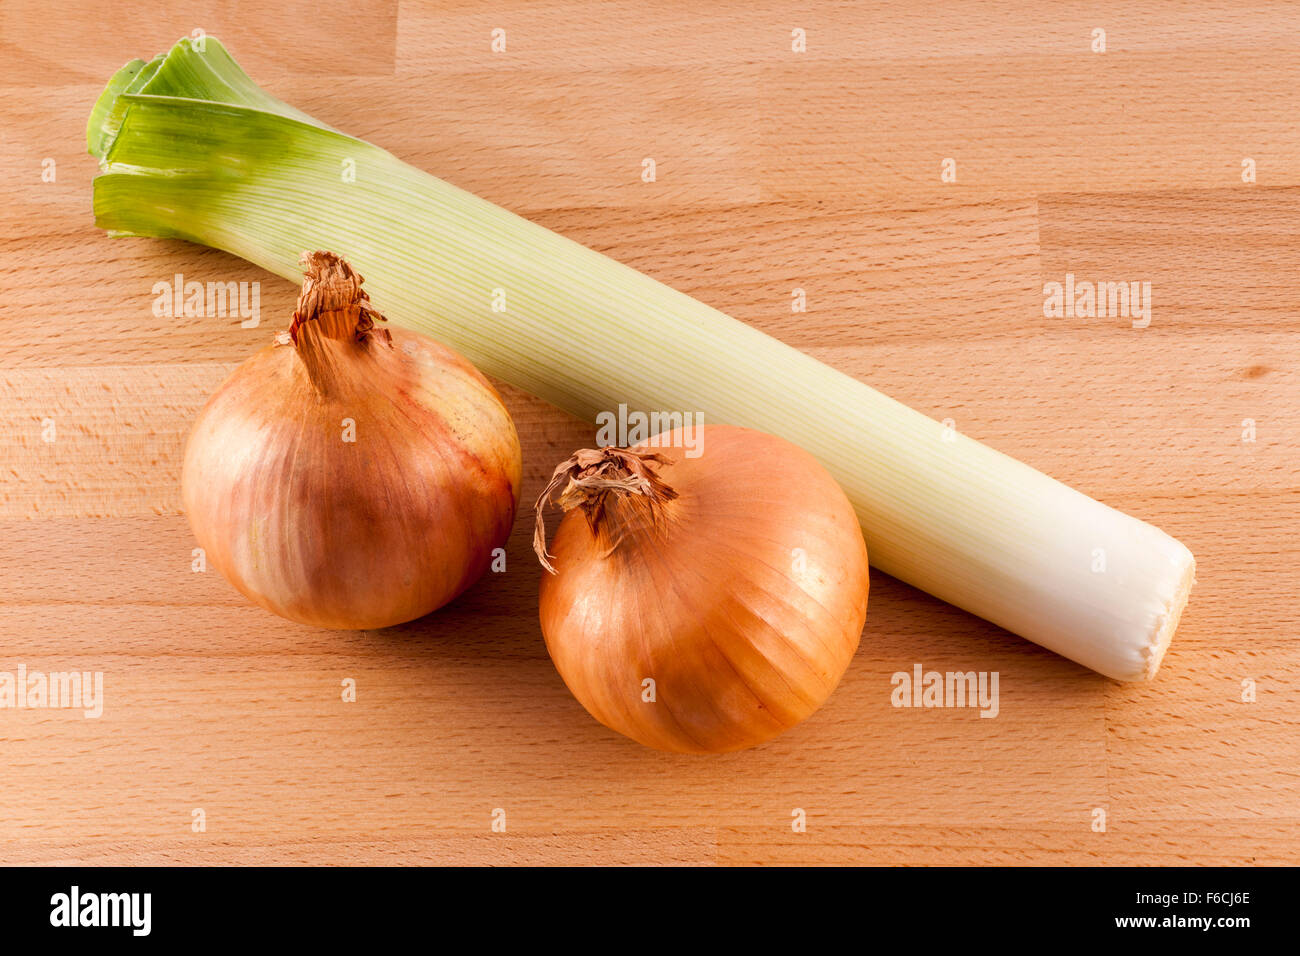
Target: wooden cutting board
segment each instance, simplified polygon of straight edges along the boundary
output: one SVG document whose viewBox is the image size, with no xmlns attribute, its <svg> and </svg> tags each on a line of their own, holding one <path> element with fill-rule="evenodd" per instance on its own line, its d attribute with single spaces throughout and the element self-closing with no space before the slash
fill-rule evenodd
<svg viewBox="0 0 1300 956">
<path fill-rule="evenodd" d="M 499 2 L 474 14 L 424 1 L 312 0 L 266 12 L 241 2 L 160 3 L 158 15 L 124 17 L 107 1 L 7 0 L 0 8 L 0 297 L 0 671 L 102 671 L 103 716 L 62 709 L 0 709 L 0 863 L 1287 863 L 1300 862 L 1300 686 L 1297 453 L 1300 196 L 1300 13 L 1282 6 L 1198 3 L 1151 10 L 1127 0 L 1056 8 L 1028 3 L 858 5 L 569 3 Z M 806 724 L 753 751 L 703 759 L 650 752 L 598 726 L 565 690 L 542 646 L 526 509 L 509 543 L 508 566 L 439 614 L 386 632 L 332 633 L 298 627 L 253 608 L 214 572 L 195 573 L 177 482 L 185 434 L 207 394 L 290 316 L 296 288 L 228 255 L 176 242 L 108 239 L 93 227 L 84 122 L 99 89 L 126 58 L 153 55 L 198 27 L 218 37 L 271 92 L 420 166 L 650 273 L 1183 540 L 1198 557 L 1198 583 L 1159 678 L 1148 686 L 1118 685 L 879 574 L 859 652 L 837 693 Z M 152 287 L 179 274 L 200 281 L 261 281 L 263 324 L 155 317 Z M 892 707 L 891 675 L 915 667 L 999 672 L 1000 712 Z M 589 427 L 515 390 L 503 389 L 524 442 L 527 503 L 557 461 L 591 440 Z M 1150 282 L 1151 324 L 1136 330 L 1127 317 L 1045 317 L 1044 283 L 1078 281 Z M 791 312 L 794 289 L 806 291 L 807 312 Z"/>
</svg>

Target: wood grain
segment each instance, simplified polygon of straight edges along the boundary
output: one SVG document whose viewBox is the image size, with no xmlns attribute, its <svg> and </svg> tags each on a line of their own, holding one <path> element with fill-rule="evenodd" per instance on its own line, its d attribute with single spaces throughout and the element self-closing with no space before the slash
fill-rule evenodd
<svg viewBox="0 0 1300 956">
<path fill-rule="evenodd" d="M 500 3 L 471 11 L 427 2 L 161 3 L 149 20 L 116 16 L 105 2 L 7 0 L 0 12 L 0 309 L 8 345 L 0 357 L 0 669 L 103 671 L 105 711 L 0 709 L 0 863 L 1286 864 L 1300 862 L 1300 587 L 1295 254 L 1300 233 L 1300 11 L 1276 4 L 879 4 Z M 1198 556 L 1198 584 L 1164 668 L 1151 686 L 1118 685 L 878 574 L 860 650 L 841 687 L 807 723 L 757 750 L 707 759 L 651 753 L 598 726 L 569 695 L 547 658 L 536 621 L 537 570 L 521 519 L 508 545 L 507 565 L 439 614 L 389 631 L 339 634 L 301 628 L 252 608 L 216 574 L 191 571 L 192 538 L 179 507 L 178 467 L 189 423 L 217 382 L 288 319 L 296 290 L 227 255 L 172 242 L 108 239 L 93 229 L 84 119 L 103 82 L 126 57 L 151 55 L 197 27 L 221 38 L 264 86 L 331 123 L 683 289 L 1184 540 Z M 893 708 L 890 676 L 914 666 L 1000 672 L 1000 713 Z M 201 281 L 261 281 L 263 324 L 155 317 L 151 287 L 179 273 Z M 1152 325 L 1139 331 L 1120 318 L 1044 318 L 1043 284 L 1066 277 L 1151 282 Z M 525 502 L 589 429 L 529 396 L 503 389 L 525 445 Z M 807 291 L 808 313 L 790 312 L 792 288 Z M 807 30 L 807 53 L 790 51 L 791 29 Z M 507 29 L 507 52 L 490 51 L 492 28 Z M 657 182 L 639 180 L 644 157 L 656 158 Z M 1107 30 L 1107 52 L 1091 51 L 1093 28 Z M 957 182 L 940 181 L 943 159 L 956 159 Z M 1242 182 L 1242 159 L 1255 159 L 1258 182 Z"/>
</svg>

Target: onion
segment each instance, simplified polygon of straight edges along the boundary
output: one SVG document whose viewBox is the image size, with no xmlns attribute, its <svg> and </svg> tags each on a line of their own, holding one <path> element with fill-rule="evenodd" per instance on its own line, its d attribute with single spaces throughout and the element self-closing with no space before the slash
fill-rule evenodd
<svg viewBox="0 0 1300 956">
<path fill-rule="evenodd" d="M 206 557 L 238 590 L 263 607 L 299 623 L 328 628 L 379 628 L 414 619 L 438 608 L 466 589 L 485 571 L 512 528 L 521 480 L 521 451 L 512 420 L 491 384 L 463 357 L 423 335 L 375 326 L 383 317 L 371 306 L 360 277 L 339 256 L 319 252 L 303 256 L 306 274 L 290 332 L 240 365 L 204 406 L 189 438 L 182 475 L 183 504 Z"/>
<path fill-rule="evenodd" d="M 538 500 L 534 547 L 547 571 L 540 585 L 540 620 L 548 651 L 570 691 L 599 722 L 641 743 L 662 750 L 697 753 L 730 751 L 760 744 L 805 719 L 828 699 L 858 646 L 868 599 L 868 556 L 857 518 L 843 491 L 814 457 L 783 439 L 744 428 L 698 425 L 688 446 L 681 428 L 630 449 L 584 449 L 560 465 Z M 543 512 L 552 500 L 567 512 L 547 552 Z"/>
</svg>

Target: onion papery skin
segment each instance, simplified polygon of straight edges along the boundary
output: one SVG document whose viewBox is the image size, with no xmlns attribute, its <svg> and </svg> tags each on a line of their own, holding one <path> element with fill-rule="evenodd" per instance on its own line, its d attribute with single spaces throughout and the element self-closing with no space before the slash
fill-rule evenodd
<svg viewBox="0 0 1300 956">
<path fill-rule="evenodd" d="M 247 597 L 272 612 L 305 625 L 339 629 L 382 628 L 418 618 L 449 602 L 481 576 L 513 527 L 521 480 L 521 450 L 511 417 L 490 382 L 459 354 L 422 335 L 394 328 L 390 341 L 330 339 L 309 322 L 300 328 L 299 345 L 270 345 L 239 366 L 204 406 L 189 438 L 182 474 L 184 508 L 207 560 Z M 299 349 L 312 347 L 317 374 L 310 375 Z M 344 441 L 349 419 L 356 441 Z"/>
<path fill-rule="evenodd" d="M 855 513 L 840 487 L 812 456 L 783 439 L 735 426 L 699 426 L 703 454 L 687 457 L 678 431 L 658 438 L 669 447 L 637 446 L 633 453 L 657 453 L 665 460 L 654 471 L 677 495 L 649 512 L 642 496 L 611 494 L 605 498 L 602 519 L 595 527 L 582 508 L 567 511 L 549 548 L 555 573 L 542 575 L 539 618 L 548 650 L 569 690 L 600 723 L 651 748 L 686 753 L 728 752 L 758 745 L 807 718 L 830 696 L 855 653 L 864 624 L 869 588 L 867 551 Z M 646 702 L 646 678 L 654 681 L 654 702 Z"/>
</svg>

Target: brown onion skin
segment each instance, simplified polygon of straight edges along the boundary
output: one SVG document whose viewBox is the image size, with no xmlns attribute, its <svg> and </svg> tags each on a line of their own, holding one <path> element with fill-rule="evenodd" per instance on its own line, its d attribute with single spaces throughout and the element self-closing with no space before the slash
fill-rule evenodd
<svg viewBox="0 0 1300 956">
<path fill-rule="evenodd" d="M 469 587 L 490 565 L 493 549 L 503 545 L 513 524 L 521 482 L 521 451 L 513 423 L 494 387 L 468 361 L 431 338 L 393 328 L 390 343 L 372 341 L 361 351 L 355 342 L 315 337 L 328 385 L 321 394 L 292 345 L 268 346 L 239 366 L 204 406 L 189 439 L 182 475 L 184 508 L 207 560 L 247 597 L 272 612 L 306 625 L 340 629 L 376 629 L 412 620 L 439 608 Z M 355 442 L 343 442 L 344 418 L 355 421 Z"/>
<path fill-rule="evenodd" d="M 656 472 L 680 497 L 665 503 L 660 521 L 648 526 L 639 496 L 610 498 L 605 525 L 594 532 L 580 508 L 566 513 L 549 547 L 557 574 L 543 573 L 540 588 L 540 620 L 547 647 L 562 678 L 578 700 L 602 724 L 651 748 L 684 753 L 728 752 L 758 745 L 809 717 L 832 693 L 856 651 L 864 623 L 869 589 L 867 551 L 855 513 L 840 487 L 812 456 L 781 438 L 730 426 L 702 426 L 703 455 L 690 459 L 681 447 L 635 448 L 658 453 L 670 461 Z M 803 548 L 804 569 L 797 587 L 792 582 L 795 548 Z M 644 679 L 656 681 L 656 702 L 642 701 Z M 621 530 L 626 537 L 609 551 Z"/>
</svg>

